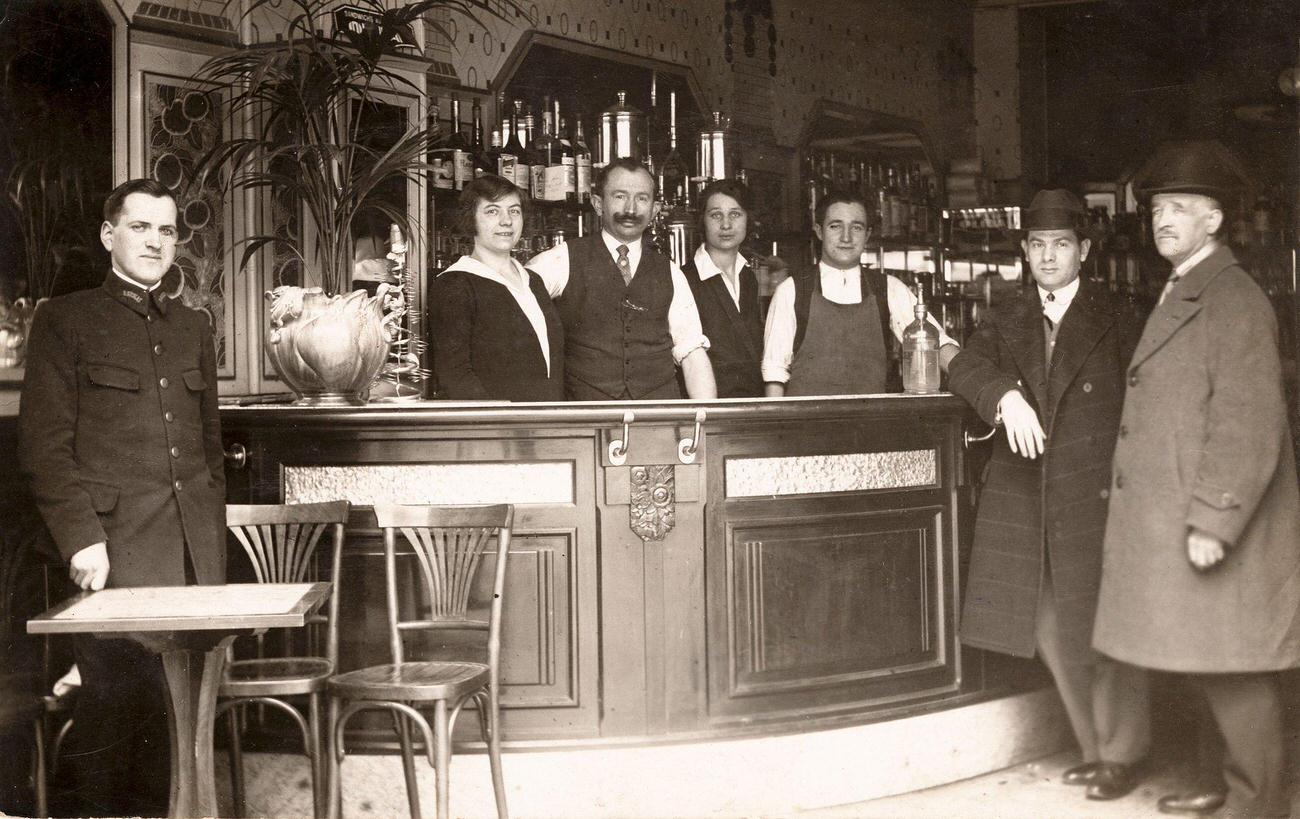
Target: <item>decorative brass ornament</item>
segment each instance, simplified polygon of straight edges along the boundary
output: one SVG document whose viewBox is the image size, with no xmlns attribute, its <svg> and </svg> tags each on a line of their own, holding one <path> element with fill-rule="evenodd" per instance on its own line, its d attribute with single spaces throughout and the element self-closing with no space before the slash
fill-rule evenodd
<svg viewBox="0 0 1300 819">
<path fill-rule="evenodd" d="M 644 541 L 662 541 L 675 524 L 675 474 L 673 465 L 633 466 L 630 471 L 630 493 L 629 520 L 630 528 Z"/>
</svg>

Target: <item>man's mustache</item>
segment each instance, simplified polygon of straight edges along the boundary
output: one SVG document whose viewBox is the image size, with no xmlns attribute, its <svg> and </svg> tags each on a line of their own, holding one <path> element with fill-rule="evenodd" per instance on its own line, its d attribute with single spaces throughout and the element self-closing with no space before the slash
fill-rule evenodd
<svg viewBox="0 0 1300 819">
<path fill-rule="evenodd" d="M 618 214 L 613 217 L 615 221 L 621 224 L 634 224 L 643 221 L 643 217 L 635 214 Z"/>
</svg>

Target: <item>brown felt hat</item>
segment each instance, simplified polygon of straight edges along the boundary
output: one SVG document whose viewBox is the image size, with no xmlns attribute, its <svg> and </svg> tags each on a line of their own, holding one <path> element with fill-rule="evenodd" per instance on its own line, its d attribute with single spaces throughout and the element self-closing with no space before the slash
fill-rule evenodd
<svg viewBox="0 0 1300 819">
<path fill-rule="evenodd" d="M 1019 238 L 1024 238 L 1031 230 L 1056 230 L 1073 229 L 1080 240 L 1090 238 L 1091 223 L 1087 212 L 1079 198 L 1069 191 L 1064 189 L 1040 190 L 1033 198 L 1029 206 L 1022 211 L 1020 223 Z"/>
<path fill-rule="evenodd" d="M 1167 142 L 1161 145 L 1135 178 L 1135 187 L 1139 196 L 1149 198 L 1156 194 L 1189 193 L 1213 197 L 1222 203 L 1249 185 L 1238 162 L 1221 143 L 1211 140 L 1179 140 Z"/>
</svg>

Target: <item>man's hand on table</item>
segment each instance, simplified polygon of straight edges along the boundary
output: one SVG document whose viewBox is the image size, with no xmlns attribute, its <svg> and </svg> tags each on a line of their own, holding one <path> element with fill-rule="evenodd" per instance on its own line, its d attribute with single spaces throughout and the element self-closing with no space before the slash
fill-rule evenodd
<svg viewBox="0 0 1300 819">
<path fill-rule="evenodd" d="M 74 554 L 71 559 L 69 573 L 72 580 L 82 590 L 100 590 L 104 588 L 110 571 L 110 565 L 105 543 L 101 542 L 84 548 Z"/>
</svg>

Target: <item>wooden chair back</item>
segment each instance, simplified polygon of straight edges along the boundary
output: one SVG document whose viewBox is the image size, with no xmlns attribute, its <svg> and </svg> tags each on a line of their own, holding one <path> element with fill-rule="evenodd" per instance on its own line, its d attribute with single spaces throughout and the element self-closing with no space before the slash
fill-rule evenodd
<svg viewBox="0 0 1300 819">
<path fill-rule="evenodd" d="M 492 685 L 497 683 L 500 649 L 501 615 L 514 512 L 512 504 L 487 506 L 428 506 L 376 505 L 373 510 L 384 536 L 386 585 L 391 653 L 394 664 L 404 662 L 403 634 L 442 629 L 484 631 Z M 409 618 L 400 612 L 396 558 L 398 531 L 413 552 L 418 569 L 417 588 L 417 610 Z M 470 617 L 471 595 L 480 566 L 494 538 L 496 560 L 491 601 L 487 620 Z"/>
<path fill-rule="evenodd" d="M 327 605 L 327 614 L 315 614 L 309 622 L 326 624 L 326 658 L 337 666 L 338 648 L 338 610 L 340 594 L 337 585 L 341 576 L 341 559 L 350 505 L 346 500 L 320 503 L 251 505 L 231 504 L 226 505 L 226 527 L 240 543 L 252 566 L 258 583 L 306 583 L 320 541 L 327 531 L 332 532 L 329 579 L 335 584 Z"/>
</svg>

